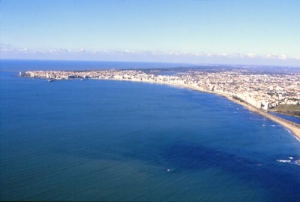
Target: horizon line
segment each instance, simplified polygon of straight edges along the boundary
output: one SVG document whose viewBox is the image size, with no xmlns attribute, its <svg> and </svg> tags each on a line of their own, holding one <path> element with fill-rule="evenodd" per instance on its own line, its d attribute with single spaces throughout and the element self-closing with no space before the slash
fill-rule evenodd
<svg viewBox="0 0 300 202">
<path fill-rule="evenodd" d="M 245 67 L 285 67 L 300 68 L 300 65 L 282 65 L 262 64 L 245 64 L 239 63 L 239 64 L 219 63 L 197 63 L 177 62 L 170 62 L 150 61 L 132 61 L 112 60 L 100 60 L 80 59 L 52 59 L 34 58 L 36 59 L 28 58 L 0 58 L 0 61 L 41 61 L 56 62 L 54 61 L 61 62 L 98 62 L 119 63 L 135 63 L 164 64 L 184 65 L 191 66 L 227 66 L 234 67 L 232 66 L 240 67 L 244 66 Z"/>
</svg>

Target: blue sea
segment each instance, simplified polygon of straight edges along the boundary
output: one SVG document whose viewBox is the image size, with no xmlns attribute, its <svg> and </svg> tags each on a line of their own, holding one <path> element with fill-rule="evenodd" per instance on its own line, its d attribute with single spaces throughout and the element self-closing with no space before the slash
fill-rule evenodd
<svg viewBox="0 0 300 202">
<path fill-rule="evenodd" d="M 67 70 L 102 69 L 107 68 L 123 69 L 130 68 L 159 68 L 176 67 L 176 64 L 107 62 L 41 61 L 11 61 L 1 60 L 0 68 L 0 200 L 47 200 L 86 201 L 90 200 L 103 201 L 262 201 L 300 201 L 300 166 L 295 164 L 295 160 L 300 160 L 300 142 L 282 126 L 248 110 L 217 95 L 163 85 L 120 81 L 98 80 L 75 80 L 47 82 L 46 80 L 17 77 L 18 71 L 42 69 Z"/>
<path fill-rule="evenodd" d="M 287 115 L 277 113 L 273 112 L 269 112 L 272 114 L 281 118 L 283 118 L 290 121 L 300 124 L 300 118 L 299 117 L 295 117 Z"/>
</svg>

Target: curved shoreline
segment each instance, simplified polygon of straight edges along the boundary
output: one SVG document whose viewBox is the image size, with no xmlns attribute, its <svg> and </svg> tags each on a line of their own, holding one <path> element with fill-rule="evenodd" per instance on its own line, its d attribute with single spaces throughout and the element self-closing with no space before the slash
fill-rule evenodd
<svg viewBox="0 0 300 202">
<path fill-rule="evenodd" d="M 184 85 L 167 83 L 157 82 L 149 82 L 136 80 L 118 79 L 100 79 L 103 80 L 107 80 L 126 81 L 136 82 L 151 83 L 156 84 L 167 85 L 177 87 L 194 90 L 201 92 L 209 93 L 218 95 L 226 98 L 231 101 L 244 107 L 250 111 L 258 114 L 281 125 L 292 133 L 296 138 L 296 139 L 300 141 L 300 128 L 298 128 L 292 125 L 287 122 L 281 120 L 280 118 L 262 111 L 249 104 L 242 102 L 239 101 L 233 98 L 230 95 L 218 92 L 210 91 L 206 91 L 196 88 L 189 86 Z"/>
<path fill-rule="evenodd" d="M 143 80 L 143 77 L 135 77 L 135 75 L 123 75 L 116 74 L 109 72 L 105 72 L 102 75 L 97 72 L 90 72 L 90 74 L 85 74 L 74 76 L 74 72 L 50 72 L 52 74 L 58 74 L 58 77 L 54 75 L 54 79 L 51 74 L 49 78 L 49 72 L 38 71 L 29 71 L 24 74 L 20 71 L 19 76 L 48 79 L 50 78 L 54 80 L 73 79 L 79 78 L 86 79 L 84 78 L 95 79 L 107 80 L 126 81 L 157 84 L 166 85 L 183 88 L 214 94 L 222 96 L 233 102 L 238 104 L 255 113 L 259 114 L 264 117 L 269 119 L 281 125 L 291 132 L 300 142 L 300 125 L 270 114 L 265 111 L 253 106 L 247 102 L 243 102 L 240 100 L 233 98 L 234 94 L 230 93 L 225 93 L 218 91 L 214 91 L 214 87 L 212 90 L 208 90 L 198 87 L 200 86 L 195 86 L 187 84 L 181 80 L 181 83 L 175 82 L 170 82 L 167 80 L 153 80 L 153 75 L 151 80 Z"/>
<path fill-rule="evenodd" d="M 254 107 L 249 104 L 244 103 L 237 100 L 226 94 L 222 94 L 217 92 L 201 91 L 197 89 L 188 87 L 185 88 L 187 88 L 195 90 L 202 92 L 205 92 L 214 94 L 222 96 L 233 102 L 242 106 L 249 110 L 262 116 L 277 123 L 281 125 L 290 131 L 291 131 L 292 135 L 294 135 L 300 142 L 300 128 L 298 128 L 281 120 L 275 116 L 269 114 L 258 109 Z"/>
<path fill-rule="evenodd" d="M 228 96 L 224 96 L 231 101 L 241 105 L 248 109 L 248 110 L 258 114 L 281 125 L 288 130 L 300 141 L 300 128 L 298 128 L 292 125 L 287 122 L 282 121 L 281 119 L 275 116 L 262 111 L 252 106 L 238 101 Z"/>
<path fill-rule="evenodd" d="M 271 112 L 283 115 L 297 118 L 300 118 L 300 116 L 292 115 L 281 112 L 270 110 Z"/>
</svg>

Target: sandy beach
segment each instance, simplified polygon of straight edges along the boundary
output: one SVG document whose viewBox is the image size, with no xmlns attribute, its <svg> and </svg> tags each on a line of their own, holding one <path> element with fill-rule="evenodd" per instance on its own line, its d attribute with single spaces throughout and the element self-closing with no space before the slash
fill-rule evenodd
<svg viewBox="0 0 300 202">
<path fill-rule="evenodd" d="M 284 127 L 288 130 L 300 141 L 300 128 L 296 127 L 295 125 L 291 124 L 287 121 L 285 121 L 280 118 L 270 114 L 264 111 L 262 111 L 254 107 L 249 104 L 240 101 L 235 99 L 231 96 L 230 95 L 212 91 L 204 91 L 190 86 L 174 84 L 164 83 L 159 82 L 155 82 L 153 83 L 168 85 L 182 88 L 186 88 L 202 92 L 210 93 L 219 95 L 224 97 L 231 101 L 240 105 L 255 113 L 259 114 L 264 117 L 269 119 L 277 123 L 278 123 Z"/>
<path fill-rule="evenodd" d="M 249 104 L 240 101 L 235 99 L 228 95 L 215 92 L 214 92 L 204 91 L 208 93 L 213 93 L 225 97 L 229 100 L 243 106 L 249 110 L 255 113 L 262 115 L 262 116 L 271 120 L 277 123 L 278 123 L 287 129 L 300 141 L 300 128 L 297 127 L 285 121 L 284 121 L 277 117 L 266 112 L 260 110 L 254 107 Z M 198 90 L 196 89 L 192 88 L 195 90 Z"/>
<path fill-rule="evenodd" d="M 89 79 L 95 79 L 114 80 L 123 81 L 142 82 L 156 84 L 173 86 L 175 87 L 191 89 L 196 91 L 210 93 L 219 95 L 224 97 L 231 101 L 243 106 L 244 107 L 251 111 L 271 120 L 278 123 L 287 129 L 300 141 L 300 124 L 297 124 L 273 115 L 264 110 L 259 109 L 247 103 L 237 99 L 234 99 L 231 95 L 227 93 L 223 93 L 219 91 L 203 90 L 203 89 L 196 86 L 189 85 L 181 83 L 182 84 L 171 82 L 161 81 L 147 80 L 139 79 L 141 78 L 135 79 L 137 78 L 124 79 L 124 77 L 108 77 L 102 78 L 93 76 Z M 43 78 L 48 78 L 41 71 L 36 74 L 35 76 L 35 72 L 31 72 L 27 73 L 28 78 L 29 77 L 33 77 L 30 75 L 33 74 L 35 78 L 36 77 Z M 60 80 L 65 78 L 68 79 L 67 75 L 63 74 L 66 72 L 59 72 L 63 75 L 57 79 L 57 78 L 54 80 Z"/>
<path fill-rule="evenodd" d="M 278 123 L 283 126 L 287 129 L 295 136 L 300 140 L 300 128 L 297 127 L 287 122 L 286 122 L 275 116 L 267 113 L 256 108 L 250 105 L 239 101 L 234 99 L 233 98 L 229 96 L 224 96 L 231 101 L 232 101 L 243 106 L 249 110 L 256 113 L 261 115 L 277 123 Z"/>
</svg>

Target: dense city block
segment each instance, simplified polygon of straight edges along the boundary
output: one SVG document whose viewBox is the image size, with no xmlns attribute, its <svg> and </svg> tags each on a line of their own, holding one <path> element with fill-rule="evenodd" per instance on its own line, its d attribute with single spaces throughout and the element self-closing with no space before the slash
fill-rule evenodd
<svg viewBox="0 0 300 202">
<path fill-rule="evenodd" d="M 35 78 L 43 78 L 49 81 L 68 79 L 99 79 L 122 80 L 141 82 L 158 83 L 190 88 L 197 90 L 232 96 L 257 108 L 267 110 L 283 104 L 292 105 L 300 105 L 300 73 L 278 74 L 274 73 L 270 74 L 260 72 L 254 73 L 244 69 L 219 71 L 205 71 L 197 69 L 192 70 L 174 72 L 171 74 L 165 74 L 165 70 L 110 70 L 88 71 L 28 71 L 24 73 L 20 72 L 20 76 Z"/>
</svg>

